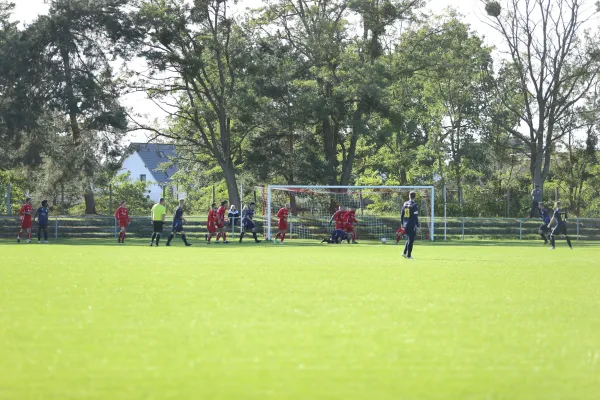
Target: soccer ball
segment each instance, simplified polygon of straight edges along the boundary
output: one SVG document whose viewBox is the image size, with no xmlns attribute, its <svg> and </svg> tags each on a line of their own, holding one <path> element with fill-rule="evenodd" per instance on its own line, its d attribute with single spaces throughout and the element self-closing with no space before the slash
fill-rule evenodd
<svg viewBox="0 0 600 400">
<path fill-rule="evenodd" d="M 381 240 L 382 244 L 386 244 L 387 240 L 386 238 L 381 238 Z"/>
</svg>

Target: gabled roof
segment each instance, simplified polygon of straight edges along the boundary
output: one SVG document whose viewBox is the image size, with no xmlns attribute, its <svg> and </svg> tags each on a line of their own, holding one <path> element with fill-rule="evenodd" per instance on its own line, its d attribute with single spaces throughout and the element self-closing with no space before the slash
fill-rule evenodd
<svg viewBox="0 0 600 400">
<path fill-rule="evenodd" d="M 176 156 L 175 147 L 174 145 L 167 144 L 145 143 L 132 143 L 131 148 L 139 154 L 145 165 L 151 172 L 155 181 L 158 183 L 165 183 L 169 182 L 171 178 L 178 170 L 177 165 L 173 165 L 166 170 L 166 173 L 159 169 L 160 164 L 169 162 Z"/>
</svg>

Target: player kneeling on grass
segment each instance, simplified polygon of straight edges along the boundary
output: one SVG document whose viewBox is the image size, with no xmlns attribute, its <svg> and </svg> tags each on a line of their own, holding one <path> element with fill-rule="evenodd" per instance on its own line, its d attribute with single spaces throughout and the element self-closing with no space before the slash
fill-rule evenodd
<svg viewBox="0 0 600 400">
<path fill-rule="evenodd" d="M 240 235 L 239 243 L 241 243 L 245 234 L 248 232 L 252 232 L 254 239 L 256 243 L 260 243 L 262 241 L 257 238 L 256 227 L 253 221 L 255 204 L 254 202 L 251 202 L 249 206 L 244 206 L 244 209 L 242 211 L 242 221 L 243 229 Z"/>
<path fill-rule="evenodd" d="M 569 237 L 567 233 L 567 213 L 562 211 L 559 207 L 559 202 L 556 202 L 553 216 L 549 224 L 548 223 L 548 228 L 551 228 L 552 223 L 556 220 L 556 224 L 550 235 L 551 248 L 549 249 L 554 250 L 555 248 L 555 239 L 556 235 L 562 234 L 566 240 L 569 247 L 572 251 L 572 245 Z"/>
<path fill-rule="evenodd" d="M 38 228 L 38 244 L 41 243 L 41 236 L 42 230 L 44 234 L 44 238 L 46 245 L 48 242 L 48 235 L 47 231 L 49 218 L 48 201 L 44 200 L 41 205 L 41 207 L 37 209 L 34 217 L 34 221 L 37 216 Z"/>
<path fill-rule="evenodd" d="M 326 238 L 321 241 L 321 243 L 335 244 L 339 244 L 344 240 L 346 240 L 349 244 L 350 242 L 350 236 L 342 229 L 337 229 L 332 232 L 331 237 L 332 238 Z"/>
<path fill-rule="evenodd" d="M 217 230 L 217 222 L 218 220 L 216 203 L 212 203 L 207 216 L 207 225 L 208 235 L 206 235 L 206 238 L 207 244 L 211 244 L 211 241 L 212 237 L 216 234 Z"/>
<path fill-rule="evenodd" d="M 151 216 L 153 227 L 153 233 L 150 245 L 151 247 L 154 246 L 154 242 L 156 238 L 156 246 L 158 247 L 164 225 L 166 214 L 165 199 L 161 198 L 159 202 L 153 206 L 151 212 Z"/>
<path fill-rule="evenodd" d="M 130 222 L 130 220 L 126 206 L 126 202 L 122 201 L 120 205 L 115 212 L 115 218 L 118 224 L 120 231 L 118 239 L 118 243 L 124 243 L 126 235 L 126 230 Z"/>
<path fill-rule="evenodd" d="M 173 217 L 173 222 L 172 231 L 167 240 L 166 246 L 170 246 L 171 242 L 178 232 L 180 234 L 185 246 L 192 246 L 187 241 L 185 233 L 183 229 L 183 224 L 187 222 L 185 218 L 183 217 L 185 200 L 181 199 Z"/>
<path fill-rule="evenodd" d="M 227 240 L 225 215 L 227 211 L 227 207 L 228 201 L 222 201 L 220 206 L 217 212 L 217 227 L 218 231 L 216 239 L 216 243 L 219 243 L 219 239 L 223 236 L 223 243 L 226 244 L 228 243 Z"/>
<path fill-rule="evenodd" d="M 27 198 L 25 202 L 22 206 L 20 210 L 21 222 L 21 228 L 18 233 L 17 242 L 20 243 L 21 237 L 23 230 L 27 231 L 28 237 L 27 243 L 30 243 L 31 239 L 32 219 L 32 208 L 31 199 Z"/>
<path fill-rule="evenodd" d="M 286 203 L 285 207 L 281 208 L 277 213 L 278 221 L 278 231 L 273 241 L 274 244 L 277 244 L 277 239 L 281 237 L 281 244 L 283 244 L 285 239 L 285 235 L 288 229 L 288 224 L 287 219 L 289 215 L 289 211 L 291 207 L 290 203 Z"/>
<path fill-rule="evenodd" d="M 406 232 L 407 240 L 402 256 L 408 259 L 412 259 L 412 252 L 414 243 L 419 226 L 418 215 L 418 206 L 415 200 L 416 196 L 416 192 L 410 192 L 408 201 L 404 203 L 401 212 L 401 222 Z"/>
</svg>

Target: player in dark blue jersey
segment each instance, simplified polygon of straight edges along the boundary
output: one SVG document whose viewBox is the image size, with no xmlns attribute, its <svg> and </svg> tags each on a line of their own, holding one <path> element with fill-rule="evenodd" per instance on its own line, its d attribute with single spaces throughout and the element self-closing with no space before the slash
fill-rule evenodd
<svg viewBox="0 0 600 400">
<path fill-rule="evenodd" d="M 547 226 L 550 229 L 553 222 L 556 221 L 556 224 L 552 230 L 550 237 L 551 246 L 551 250 L 555 250 L 555 241 L 556 235 L 562 234 L 565 238 L 569 247 L 572 251 L 572 245 L 569 237 L 567 231 L 567 224 L 566 226 L 568 216 L 566 212 L 561 210 L 559 206 L 559 202 L 555 202 L 555 208 L 552 219 Z"/>
<path fill-rule="evenodd" d="M 49 217 L 48 200 L 43 200 L 41 206 L 41 207 L 37 209 L 33 219 L 35 220 L 37 216 L 38 228 L 38 243 L 41 243 L 41 234 L 43 230 L 44 236 L 44 240 L 47 245 L 48 243 L 48 235 L 47 230 L 49 221 Z"/>
<path fill-rule="evenodd" d="M 184 211 L 185 200 L 181 199 L 178 206 L 175 211 L 173 222 L 172 232 L 168 238 L 166 246 L 170 246 L 170 244 L 175 235 L 179 233 L 182 239 L 186 246 L 192 246 L 188 242 L 183 228 L 183 224 L 187 222 L 185 218 L 183 217 Z"/>
<path fill-rule="evenodd" d="M 248 207 L 246 205 L 242 211 L 242 221 L 243 229 L 240 235 L 239 243 L 241 243 L 246 232 L 252 232 L 254 239 L 256 243 L 260 243 L 262 241 L 257 238 L 255 222 L 253 220 L 254 215 L 255 203 L 251 202 Z"/>
<path fill-rule="evenodd" d="M 529 216 L 529 218 L 533 218 L 536 211 L 541 211 L 541 208 L 539 206 L 542 200 L 542 191 L 539 184 L 536 184 L 534 188 L 531 193 L 532 204 Z"/>
<path fill-rule="evenodd" d="M 409 259 L 413 259 L 412 254 L 413 247 L 419 225 L 418 214 L 418 206 L 415 201 L 416 197 L 416 192 L 409 192 L 409 200 L 405 202 L 401 210 L 401 222 L 406 231 L 407 240 L 402 257 Z"/>
<path fill-rule="evenodd" d="M 542 220 L 542 224 L 539 228 L 539 233 L 544 241 L 544 245 L 548 244 L 548 238 L 546 235 L 550 232 L 550 228 L 548 226 L 551 220 L 551 213 L 549 209 L 541 202 L 538 204 L 540 216 Z"/>
</svg>

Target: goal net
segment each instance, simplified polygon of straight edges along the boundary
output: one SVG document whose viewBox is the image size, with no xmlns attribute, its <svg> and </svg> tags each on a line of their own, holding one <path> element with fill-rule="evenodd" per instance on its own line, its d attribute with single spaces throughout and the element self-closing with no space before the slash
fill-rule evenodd
<svg viewBox="0 0 600 400">
<path fill-rule="evenodd" d="M 400 214 L 402 206 L 409 196 L 409 192 L 413 191 L 417 193 L 416 201 L 419 207 L 420 232 L 418 238 L 425 240 L 434 240 L 434 188 L 429 186 L 295 186 L 274 185 L 267 187 L 263 210 L 264 232 L 266 238 L 270 240 L 277 231 L 277 211 L 290 202 L 289 230 L 290 236 L 297 239 L 322 239 L 330 235 L 334 225 L 330 225 L 331 217 L 339 207 L 356 210 L 356 218 L 359 224 L 356 229 L 358 240 L 378 240 L 382 238 L 395 239 L 397 230 L 400 226 Z"/>
</svg>

